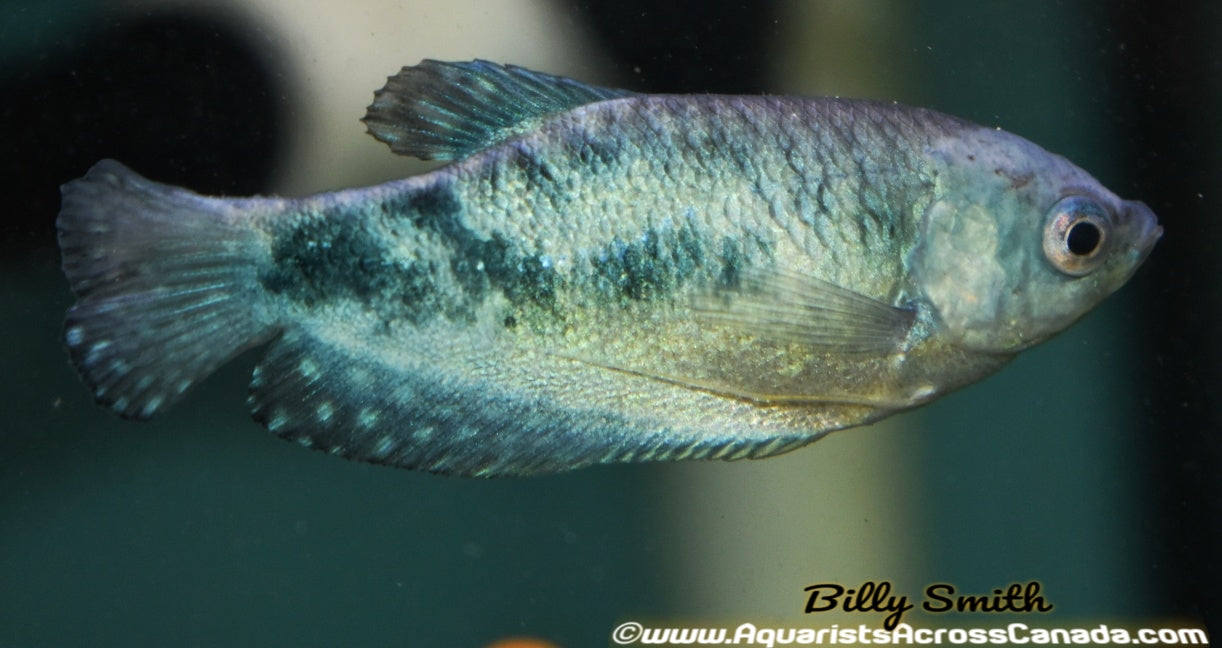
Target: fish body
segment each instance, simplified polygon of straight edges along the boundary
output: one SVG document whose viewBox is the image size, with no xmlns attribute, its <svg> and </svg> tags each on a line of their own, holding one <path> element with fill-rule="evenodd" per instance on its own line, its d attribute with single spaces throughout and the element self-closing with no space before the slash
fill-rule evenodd
<svg viewBox="0 0 1222 648">
<path fill-rule="evenodd" d="M 486 62 L 425 63 L 405 68 L 377 93 L 365 120 L 372 134 L 399 153 L 452 162 L 434 171 L 378 186 L 299 198 L 210 198 L 147 180 L 110 160 L 65 187 L 59 226 L 66 273 L 79 300 L 68 313 L 64 339 L 76 366 L 99 400 L 127 418 L 152 417 L 241 349 L 272 341 L 252 380 L 250 400 L 255 417 L 280 436 L 351 458 L 446 473 L 486 476 L 551 472 L 604 462 L 768 456 L 799 447 L 833 430 L 874 421 L 980 379 L 1079 318 L 1131 276 L 1162 232 L 1144 204 L 1119 199 L 1079 168 L 1016 136 L 931 111 L 893 104 L 826 98 L 635 94 Z"/>
</svg>

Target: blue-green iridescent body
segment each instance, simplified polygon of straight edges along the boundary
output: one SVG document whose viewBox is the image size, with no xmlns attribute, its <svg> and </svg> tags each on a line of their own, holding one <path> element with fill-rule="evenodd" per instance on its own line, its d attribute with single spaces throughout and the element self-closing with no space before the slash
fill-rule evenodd
<svg viewBox="0 0 1222 648">
<path fill-rule="evenodd" d="M 922 109 L 860 101 L 779 97 L 639 95 L 493 64 L 424 62 L 393 77 L 365 117 L 372 133 L 399 153 L 456 161 L 433 172 L 379 186 L 296 199 L 212 199 L 152 183 L 109 161 L 67 187 L 60 224 L 66 271 L 80 300 L 69 314 L 65 340 L 98 399 L 128 417 L 150 417 L 243 347 L 274 339 L 252 382 L 253 411 L 274 433 L 349 457 L 440 472 L 489 475 L 559 471 L 597 462 L 768 456 L 923 402 L 995 371 L 1016 352 L 1061 330 L 1126 280 L 1160 235 L 1152 214 L 1140 203 L 1121 201 L 1076 167 L 1014 136 Z M 137 328 L 160 322 L 163 332 L 133 336 Z M 1072 240 L 1066 232 L 1084 219 L 1095 219 Z"/>
</svg>

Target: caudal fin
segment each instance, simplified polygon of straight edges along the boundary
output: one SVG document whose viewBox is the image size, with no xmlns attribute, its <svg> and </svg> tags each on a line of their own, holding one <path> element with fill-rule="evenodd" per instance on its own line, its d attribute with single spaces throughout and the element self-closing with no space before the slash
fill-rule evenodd
<svg viewBox="0 0 1222 648">
<path fill-rule="evenodd" d="M 149 418 L 177 400 L 192 386 L 242 350 L 268 338 L 275 325 L 265 306 L 257 281 L 257 262 L 269 253 L 255 222 L 262 204 L 269 207 L 276 201 L 216 199 L 150 181 L 113 160 L 105 160 L 62 188 L 62 206 L 57 223 L 64 271 L 78 300 L 66 314 L 65 341 L 75 366 L 98 400 L 126 418 Z"/>
</svg>

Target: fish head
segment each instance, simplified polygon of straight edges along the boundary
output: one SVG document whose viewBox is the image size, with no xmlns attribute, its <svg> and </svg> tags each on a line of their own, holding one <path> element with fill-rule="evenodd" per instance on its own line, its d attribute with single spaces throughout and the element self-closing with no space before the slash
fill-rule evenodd
<svg viewBox="0 0 1222 648">
<path fill-rule="evenodd" d="M 1043 341 L 1072 324 L 1127 281 L 1148 255 L 1163 231 L 1152 211 L 1142 202 L 1121 199 L 1073 164 L 1021 138 L 1001 131 L 975 127 L 938 141 L 926 151 L 935 188 L 921 218 L 920 235 L 909 261 L 914 287 L 932 309 L 942 341 L 981 352 L 1013 353 Z"/>
</svg>

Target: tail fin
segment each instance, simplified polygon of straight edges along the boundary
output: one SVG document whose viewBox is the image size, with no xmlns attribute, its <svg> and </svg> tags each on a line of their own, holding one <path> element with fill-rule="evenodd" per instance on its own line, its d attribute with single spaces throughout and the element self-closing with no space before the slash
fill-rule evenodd
<svg viewBox="0 0 1222 648">
<path fill-rule="evenodd" d="M 276 201 L 215 199 L 150 181 L 113 160 L 97 163 L 85 176 L 63 186 L 58 226 L 63 269 L 79 301 L 66 313 L 65 340 L 75 366 L 98 400 L 126 418 L 149 418 L 179 399 L 185 391 L 241 351 L 270 337 L 274 327 L 257 282 L 257 263 L 268 254 L 261 230 L 254 226 L 260 203 L 269 206 Z"/>
</svg>

